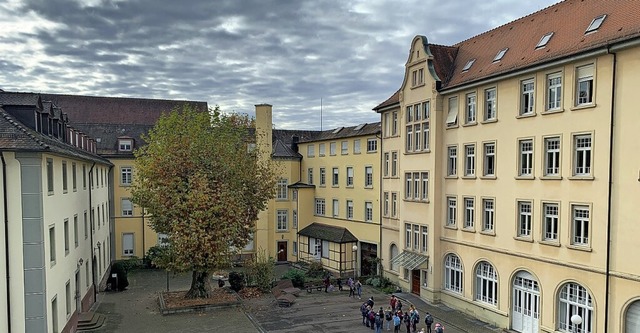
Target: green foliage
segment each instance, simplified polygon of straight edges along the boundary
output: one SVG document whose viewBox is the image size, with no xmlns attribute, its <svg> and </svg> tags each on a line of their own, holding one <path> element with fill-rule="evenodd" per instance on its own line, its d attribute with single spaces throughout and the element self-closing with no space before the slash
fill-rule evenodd
<svg viewBox="0 0 640 333">
<path fill-rule="evenodd" d="M 125 290 L 129 284 L 127 274 L 132 270 L 140 266 L 140 262 L 137 257 L 133 257 L 129 259 L 117 261 L 112 265 L 108 283 L 111 283 L 113 289 L 121 291 Z M 112 278 L 112 274 L 117 274 L 117 279 Z"/>
<path fill-rule="evenodd" d="M 231 287 L 231 289 L 237 292 L 244 288 L 245 280 L 245 278 L 244 273 L 240 272 L 236 272 L 234 271 L 229 273 L 229 283 Z"/>
<path fill-rule="evenodd" d="M 150 247 L 147 252 L 145 256 L 145 260 L 149 265 L 151 267 L 155 267 L 157 266 L 162 267 L 166 262 L 170 261 L 170 247 L 166 245 L 160 246 L 162 245 L 155 245 L 157 246 Z"/>
<path fill-rule="evenodd" d="M 365 284 L 373 286 L 373 287 L 383 291 L 383 292 L 390 293 L 395 292 L 396 288 L 396 287 L 392 282 L 391 280 L 385 277 L 377 276 L 374 276 L 370 277 L 365 280 Z"/>
<path fill-rule="evenodd" d="M 222 114 L 217 108 L 210 113 L 199 111 L 188 105 L 162 116 L 151 130 L 143 138 L 148 144 L 135 151 L 135 175 L 132 186 L 132 201 L 137 205 L 145 208 L 151 216 L 149 224 L 156 232 L 167 234 L 171 250 L 170 260 L 158 261 L 157 266 L 178 272 L 191 271 L 206 272 L 230 265 L 231 254 L 246 245 L 254 231 L 259 212 L 265 209 L 267 203 L 275 194 L 276 176 L 271 161 L 260 158 L 257 151 L 248 152 L 249 127 L 254 126 L 253 121 L 246 116 L 234 114 Z"/>
<path fill-rule="evenodd" d="M 272 257 L 268 257 L 265 250 L 259 249 L 256 256 L 255 260 L 253 260 L 246 262 L 247 271 L 247 275 L 256 285 L 259 289 L 265 292 L 270 290 L 274 279 L 275 261 Z"/>
<path fill-rule="evenodd" d="M 308 277 L 315 278 L 323 278 L 325 275 L 325 271 L 323 266 L 321 262 L 317 261 L 314 261 L 309 263 L 308 270 L 306 274 Z"/>
<path fill-rule="evenodd" d="M 305 274 L 303 271 L 296 269 L 289 269 L 282 277 L 282 279 L 289 279 L 291 280 L 294 287 L 303 288 L 305 283 Z"/>
</svg>

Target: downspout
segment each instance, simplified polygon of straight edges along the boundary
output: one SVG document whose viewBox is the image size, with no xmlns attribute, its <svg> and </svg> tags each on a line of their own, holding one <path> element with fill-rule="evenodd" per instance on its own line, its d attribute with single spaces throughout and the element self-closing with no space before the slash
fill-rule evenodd
<svg viewBox="0 0 640 333">
<path fill-rule="evenodd" d="M 613 151 L 614 139 L 614 122 L 615 108 L 616 86 L 617 53 L 611 51 L 610 47 L 607 47 L 607 53 L 613 55 L 612 76 L 612 82 L 611 86 L 612 92 L 611 96 L 610 117 L 610 136 L 609 140 L 610 148 L 609 154 L 608 191 L 607 227 L 607 245 L 606 249 L 605 292 L 605 312 L 604 325 L 605 331 L 608 326 L 609 309 L 610 273 L 611 241 L 612 209 L 613 200 L 612 191 L 613 182 L 612 178 L 613 174 L 613 159 L 614 155 Z"/>
<path fill-rule="evenodd" d="M 91 259 L 92 280 L 94 295 L 94 303 L 97 302 L 97 288 L 95 278 L 95 264 L 94 260 L 95 256 L 93 235 L 94 229 L 94 218 L 92 208 L 92 199 L 93 177 L 93 171 L 96 163 L 94 161 L 89 171 L 89 217 L 90 221 L 89 222 L 89 226 L 90 230 L 89 230 L 91 250 L 91 256 L 90 261 Z"/>
<path fill-rule="evenodd" d="M 9 253 L 8 230 L 8 209 L 7 186 L 6 182 L 7 178 L 6 173 L 6 163 L 3 152 L 0 152 L 0 158 L 2 162 L 3 195 L 4 219 L 5 248 L 5 259 L 6 279 L 7 301 L 7 325 L 8 333 L 12 332 L 11 331 L 11 307 L 10 296 L 11 292 L 10 283 L 10 257 Z"/>
<path fill-rule="evenodd" d="M 381 197 L 383 201 L 384 199 L 383 188 L 382 183 L 383 185 L 383 172 L 384 174 L 383 166 L 384 168 L 382 155 L 383 153 L 383 142 L 382 135 L 376 135 L 376 137 L 380 139 L 380 147 L 381 157 L 379 160 L 380 165 L 379 166 L 379 196 L 378 200 L 379 214 L 380 225 L 379 230 L 379 243 L 378 254 L 382 253 L 382 230 L 383 208 L 384 202 L 380 203 Z M 379 266 L 378 268 L 380 271 L 378 276 L 383 277 L 384 270 L 381 255 L 377 258 L 379 259 Z"/>
</svg>

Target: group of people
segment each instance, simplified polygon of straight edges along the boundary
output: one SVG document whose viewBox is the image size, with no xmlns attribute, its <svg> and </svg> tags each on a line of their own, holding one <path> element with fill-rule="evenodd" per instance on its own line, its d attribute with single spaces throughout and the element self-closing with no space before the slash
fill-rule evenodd
<svg viewBox="0 0 640 333">
<path fill-rule="evenodd" d="M 361 299 L 362 287 L 362 283 L 358 279 L 354 280 L 354 279 L 350 277 L 347 282 L 347 286 L 349 287 L 349 297 L 358 297 L 358 299 Z M 325 288 L 324 292 L 334 291 L 333 286 L 330 279 L 331 275 L 329 274 L 324 278 L 323 283 Z M 337 287 L 339 291 L 343 291 L 342 279 L 337 277 L 336 281 Z"/>
<path fill-rule="evenodd" d="M 403 312 L 402 307 L 402 301 L 392 294 L 386 310 L 379 306 L 379 310 L 375 310 L 373 297 L 370 297 L 367 301 L 362 304 L 360 309 L 362 317 L 362 323 L 373 330 L 377 333 L 381 333 L 386 322 L 386 330 L 390 331 L 392 326 L 395 333 L 399 333 L 403 323 L 406 327 L 406 333 L 417 333 L 417 326 L 420 321 L 420 315 L 417 309 L 411 304 L 408 310 Z M 427 311 L 425 318 L 426 332 L 423 328 L 420 332 L 428 333 L 444 333 L 444 328 L 440 323 L 436 323 L 433 332 L 431 327 L 434 321 L 431 314 Z"/>
</svg>

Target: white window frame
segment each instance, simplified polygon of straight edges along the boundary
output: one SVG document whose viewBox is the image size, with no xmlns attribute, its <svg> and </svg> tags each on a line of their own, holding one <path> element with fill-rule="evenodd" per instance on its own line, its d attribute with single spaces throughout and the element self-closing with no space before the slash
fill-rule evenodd
<svg viewBox="0 0 640 333">
<path fill-rule="evenodd" d="M 125 256 L 134 256 L 135 252 L 135 237 L 134 233 L 123 233 L 122 236 L 122 255 Z M 130 238 L 130 247 L 127 240 L 127 239 L 128 238 Z"/>
<path fill-rule="evenodd" d="M 573 160 L 574 164 L 573 171 L 573 176 L 584 177 L 588 177 L 592 175 L 593 157 L 593 135 L 590 133 L 585 133 L 583 134 L 577 134 L 573 135 Z"/>
<path fill-rule="evenodd" d="M 320 182 L 319 186 L 326 186 L 326 168 L 322 167 L 319 168 L 320 172 Z"/>
<path fill-rule="evenodd" d="M 476 267 L 475 273 L 476 277 L 475 285 L 476 291 L 475 296 L 475 300 L 495 306 L 497 306 L 498 298 L 498 276 L 496 270 L 493 265 L 486 261 L 481 261 Z"/>
<path fill-rule="evenodd" d="M 590 243 L 592 231 L 591 230 L 593 224 L 591 222 L 591 209 L 589 205 L 579 204 L 571 204 L 571 245 L 584 247 L 588 247 Z"/>
<path fill-rule="evenodd" d="M 372 188 L 373 186 L 373 166 L 365 166 L 365 188 Z"/>
<path fill-rule="evenodd" d="M 483 160 L 483 176 L 488 177 L 495 177 L 496 173 L 496 142 L 484 142 L 483 145 L 483 151 L 484 155 Z"/>
<path fill-rule="evenodd" d="M 319 151 L 318 149 L 318 154 L 320 157 L 325 156 L 326 150 L 326 144 L 324 143 L 319 143 L 318 145 Z"/>
<path fill-rule="evenodd" d="M 543 232 L 542 237 L 543 241 L 550 242 L 559 242 L 560 211 L 560 205 L 557 203 L 545 202 L 542 206 L 544 219 L 542 229 L 543 227 Z"/>
<path fill-rule="evenodd" d="M 456 177 L 457 175 L 457 146 L 448 146 L 447 149 L 447 176 L 450 177 Z"/>
<path fill-rule="evenodd" d="M 595 315 L 592 297 L 588 290 L 584 287 L 574 282 L 569 282 L 562 287 L 558 295 L 558 308 L 557 315 L 558 329 L 565 332 L 577 332 L 578 330 L 582 333 L 594 332 L 592 327 Z M 581 315 L 582 320 L 582 324 L 576 328 L 571 321 L 571 317 L 577 314 Z"/>
<path fill-rule="evenodd" d="M 427 253 L 428 251 L 428 226 L 422 225 L 420 226 L 421 240 L 421 250 L 423 253 Z"/>
<path fill-rule="evenodd" d="M 354 214 L 354 211 L 353 200 L 346 200 L 346 215 L 347 219 L 352 220 L 354 217 L 353 212 Z"/>
<path fill-rule="evenodd" d="M 335 218 L 339 217 L 339 200 L 337 199 L 333 199 L 332 202 L 332 212 L 333 212 L 332 216 Z"/>
<path fill-rule="evenodd" d="M 397 217 L 397 201 L 398 203 L 397 196 L 397 192 L 392 192 L 391 195 L 391 217 Z"/>
<path fill-rule="evenodd" d="M 446 124 L 448 128 L 455 127 L 458 125 L 458 98 L 457 96 L 453 96 L 448 99 L 448 112 L 446 120 Z"/>
<path fill-rule="evenodd" d="M 477 96 L 475 92 L 471 93 L 469 93 L 465 95 L 465 124 L 472 124 L 476 123 L 477 119 Z"/>
<path fill-rule="evenodd" d="M 309 144 L 307 147 L 307 157 L 311 158 L 315 157 L 315 148 L 313 144 Z"/>
<path fill-rule="evenodd" d="M 464 276 L 463 266 L 461 260 L 457 255 L 450 253 L 445 257 L 444 268 L 445 268 L 444 287 L 445 290 L 459 294 L 462 294 L 463 290 Z"/>
<path fill-rule="evenodd" d="M 347 168 L 346 166 L 346 186 L 349 187 L 353 187 L 354 185 L 354 169 L 352 166 L 348 166 Z"/>
<path fill-rule="evenodd" d="M 355 154 L 359 154 L 361 153 L 360 140 L 361 139 L 355 139 L 353 142 L 353 153 Z"/>
<path fill-rule="evenodd" d="M 530 138 L 518 140 L 518 176 L 523 177 L 529 177 L 533 176 L 534 158 L 534 141 Z"/>
<path fill-rule="evenodd" d="M 383 173 L 384 177 L 388 177 L 389 176 L 390 166 L 390 154 L 389 152 L 385 152 L 383 155 Z"/>
<path fill-rule="evenodd" d="M 119 139 L 118 141 L 119 151 L 122 152 L 128 152 L 132 151 L 133 141 L 134 140 L 128 139 Z"/>
<path fill-rule="evenodd" d="M 369 138 L 368 140 L 367 138 L 367 153 L 372 153 L 377 151 L 377 139 L 373 138 Z"/>
<path fill-rule="evenodd" d="M 521 81 L 521 93 L 520 112 L 520 116 L 529 116 L 535 114 L 535 83 L 534 79 L 529 79 Z"/>
<path fill-rule="evenodd" d="M 334 142 L 330 142 L 330 154 L 331 156 L 335 156 L 336 154 L 337 148 L 337 144 L 334 140 Z"/>
<path fill-rule="evenodd" d="M 491 88 L 485 89 L 484 94 L 485 99 L 484 108 L 484 121 L 493 121 L 497 120 L 497 90 L 496 86 Z"/>
<path fill-rule="evenodd" d="M 398 173 L 398 153 L 397 151 L 393 151 L 391 154 L 392 157 L 391 162 L 392 160 L 391 169 L 391 176 L 393 177 L 397 177 Z"/>
<path fill-rule="evenodd" d="M 337 167 L 333 167 L 332 170 L 332 186 L 334 187 L 339 186 L 339 168 Z"/>
<path fill-rule="evenodd" d="M 129 166 L 123 166 L 121 167 L 120 168 L 120 185 L 125 186 L 130 186 L 132 183 L 132 170 L 133 168 Z"/>
<path fill-rule="evenodd" d="M 464 229 L 473 229 L 475 225 L 475 198 L 471 197 L 465 197 L 463 198 L 464 206 Z"/>
<path fill-rule="evenodd" d="M 276 227 L 276 231 L 287 231 L 288 229 L 288 210 L 284 209 L 278 209 L 276 213 L 277 220 Z"/>
<path fill-rule="evenodd" d="M 560 136 L 551 136 L 544 138 L 544 148 L 545 152 L 544 157 L 544 175 L 550 177 L 561 176 L 561 140 Z"/>
<path fill-rule="evenodd" d="M 348 141 L 341 141 L 341 155 L 347 155 L 348 153 Z"/>
<path fill-rule="evenodd" d="M 522 238 L 532 238 L 533 220 L 533 202 L 526 200 L 518 200 L 517 203 L 518 220 L 517 227 L 517 237 Z"/>
<path fill-rule="evenodd" d="M 482 201 L 483 212 L 482 231 L 485 232 L 490 232 L 488 233 L 494 232 L 495 218 L 495 200 L 492 198 L 483 198 Z"/>
<path fill-rule="evenodd" d="M 365 213 L 364 211 L 365 218 L 365 222 L 372 222 L 373 220 L 373 203 L 369 201 L 366 201 L 365 204 Z"/>
<path fill-rule="evenodd" d="M 133 216 L 133 202 L 129 199 L 131 198 L 121 198 L 121 216 Z"/>
<path fill-rule="evenodd" d="M 325 199 L 323 198 L 315 198 L 315 215 L 318 216 L 325 216 L 326 212 L 326 206 Z"/>
<path fill-rule="evenodd" d="M 412 241 L 411 242 L 412 236 L 412 225 L 408 223 L 405 223 L 405 249 L 411 249 Z"/>
<path fill-rule="evenodd" d="M 455 227 L 457 223 L 457 199 L 456 197 L 448 196 L 447 199 L 447 218 L 446 225 L 450 227 Z"/>
<path fill-rule="evenodd" d="M 420 200 L 423 201 L 428 201 L 429 199 L 429 172 L 420 172 L 420 184 L 421 182 L 420 189 Z"/>
<path fill-rule="evenodd" d="M 383 195 L 383 216 L 387 217 L 389 216 L 390 208 L 390 193 L 388 192 L 384 192 Z"/>
<path fill-rule="evenodd" d="M 575 104 L 577 106 L 592 105 L 594 102 L 594 64 L 588 64 L 576 68 L 576 82 L 575 91 L 576 89 Z"/>
<path fill-rule="evenodd" d="M 284 178 L 280 178 L 282 179 L 278 179 L 276 186 L 276 200 L 288 200 L 288 180 Z"/>
<path fill-rule="evenodd" d="M 465 157 L 465 167 L 464 176 L 467 177 L 474 177 L 475 175 L 475 170 L 476 162 L 475 155 L 476 145 L 474 144 L 466 144 L 464 145 Z"/>
<path fill-rule="evenodd" d="M 314 183 L 313 176 L 313 168 L 309 167 L 307 171 L 307 178 L 308 184 L 312 185 Z"/>
<path fill-rule="evenodd" d="M 552 111 L 561 110 L 562 106 L 562 72 L 555 72 L 547 75 L 546 80 L 547 91 L 546 102 L 546 111 Z"/>
</svg>

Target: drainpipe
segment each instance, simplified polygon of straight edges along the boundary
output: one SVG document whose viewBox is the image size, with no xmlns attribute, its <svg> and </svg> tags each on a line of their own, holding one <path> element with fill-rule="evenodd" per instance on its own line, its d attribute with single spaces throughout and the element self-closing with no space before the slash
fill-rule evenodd
<svg viewBox="0 0 640 333">
<path fill-rule="evenodd" d="M 7 187 L 8 187 L 6 183 L 7 179 L 6 172 L 6 163 L 3 152 L 0 152 L 0 157 L 2 164 L 3 193 L 3 204 L 5 217 L 4 220 L 5 247 L 5 259 L 6 279 L 7 301 L 7 325 L 8 333 L 12 332 L 11 331 L 11 305 L 10 298 L 11 293 L 10 282 L 10 257 L 9 253 L 8 230 L 8 208 Z"/>
<path fill-rule="evenodd" d="M 608 198 L 607 221 L 607 246 L 606 251 L 605 292 L 605 312 L 604 325 L 605 331 L 608 326 L 609 307 L 610 275 L 611 239 L 612 215 L 612 206 L 613 200 L 612 193 L 613 179 L 612 181 L 613 171 L 613 161 L 614 155 L 613 151 L 614 139 L 614 125 L 616 86 L 617 53 L 611 51 L 609 45 L 607 48 L 607 53 L 613 55 L 612 82 L 611 87 L 612 91 L 610 111 L 610 135 L 609 142 L 610 146 L 609 157 L 608 188 Z"/>
<path fill-rule="evenodd" d="M 379 168 L 379 196 L 378 200 L 379 212 L 380 225 L 379 230 L 379 238 L 378 257 L 379 261 L 378 268 L 380 271 L 379 273 L 380 277 L 383 277 L 384 270 L 383 266 L 382 259 L 379 254 L 383 253 L 382 252 L 382 230 L 383 208 L 384 202 L 381 202 L 381 197 L 384 201 L 383 185 L 382 187 L 383 182 L 383 178 L 384 168 L 382 155 L 383 153 L 383 142 L 382 135 L 376 135 L 376 137 L 380 139 L 380 147 L 381 157 L 379 160 L 380 163 Z"/>
<path fill-rule="evenodd" d="M 93 171 L 96 163 L 94 161 L 89 171 L 89 217 L 90 221 L 89 222 L 89 226 L 90 230 L 89 230 L 91 250 L 91 259 L 90 257 L 92 272 L 92 281 L 94 292 L 94 303 L 97 302 L 97 288 L 95 278 L 95 264 L 94 259 L 95 255 L 94 246 L 93 234 L 94 230 L 94 218 L 92 208 L 92 203 Z"/>
</svg>

